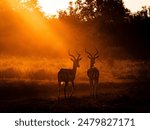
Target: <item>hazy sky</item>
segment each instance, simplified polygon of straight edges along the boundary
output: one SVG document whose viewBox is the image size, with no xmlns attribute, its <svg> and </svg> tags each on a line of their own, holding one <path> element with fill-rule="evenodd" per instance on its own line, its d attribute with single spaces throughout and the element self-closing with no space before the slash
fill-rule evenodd
<svg viewBox="0 0 150 130">
<path fill-rule="evenodd" d="M 71 0 L 38 0 L 43 9 L 42 9 L 45 13 L 53 15 L 55 15 L 59 9 L 66 9 L 68 6 L 68 2 Z M 130 12 L 135 12 L 142 9 L 141 8 L 141 7 L 146 5 L 149 6 L 150 4 L 150 0 L 123 0 L 126 7 L 132 11 Z M 76 1 L 74 0 L 73 0 L 71 1 Z"/>
<path fill-rule="evenodd" d="M 147 5 L 145 6 L 150 6 L 150 0 L 123 0 L 126 7 L 130 9 L 132 12 L 137 12 L 135 11 L 141 10 L 141 7 Z"/>
</svg>

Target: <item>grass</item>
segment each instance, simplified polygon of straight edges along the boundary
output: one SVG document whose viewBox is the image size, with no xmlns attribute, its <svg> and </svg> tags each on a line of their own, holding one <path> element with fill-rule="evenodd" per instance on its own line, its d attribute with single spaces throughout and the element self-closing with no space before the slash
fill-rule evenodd
<svg viewBox="0 0 150 130">
<path fill-rule="evenodd" d="M 32 80 L 56 80 L 57 78 L 57 72 L 62 68 L 72 68 L 72 63 L 70 59 L 55 59 L 32 57 L 21 57 L 1 56 L 0 54 L 0 79 L 16 79 L 21 80 L 19 79 Z M 129 60 L 121 59 L 123 60 L 111 59 L 105 59 L 101 62 L 98 60 L 95 65 L 100 71 L 100 75 L 101 73 L 100 79 L 104 82 L 115 82 L 127 80 L 135 80 L 133 81 L 140 80 L 145 81 L 150 79 L 150 70 L 149 65 L 150 67 L 150 61 L 135 60 L 127 59 Z M 85 59 L 83 59 L 77 72 L 77 76 L 78 80 L 82 81 L 86 81 L 88 80 L 87 75 L 87 70 L 89 66 L 89 62 Z"/>
<path fill-rule="evenodd" d="M 98 90 L 98 99 L 93 99 L 90 95 L 90 90 L 89 86 L 87 82 L 88 79 L 86 71 L 89 64 L 86 59 L 82 61 L 81 66 L 77 72 L 76 91 L 74 96 L 70 99 L 66 101 L 63 94 L 63 86 L 61 89 L 61 101 L 59 102 L 57 101 L 58 91 L 57 93 L 58 87 L 57 82 L 49 82 L 52 81 L 56 81 L 57 77 L 57 73 L 61 67 L 68 68 L 72 67 L 72 62 L 68 59 L 54 59 L 31 57 L 20 57 L 0 56 L 0 112 L 34 112 L 32 113 L 41 112 L 92 112 L 150 112 L 150 102 L 149 104 L 150 96 L 150 82 L 150 68 L 149 70 L 150 61 L 124 60 L 106 59 L 102 61 L 104 62 L 97 61 L 96 66 L 100 71 L 100 83 Z M 78 81 L 80 81 L 85 81 L 82 83 Z M 69 92 L 71 90 L 68 88 Z"/>
<path fill-rule="evenodd" d="M 111 83 L 100 83 L 98 91 L 98 99 L 93 99 L 90 95 L 90 89 L 88 83 L 80 83 L 76 84 L 76 92 L 74 96 L 70 99 L 64 101 L 63 90 L 63 86 L 61 89 L 61 100 L 59 103 L 57 100 L 57 83 L 52 83 L 48 81 L 16 80 L 0 80 L 0 112 L 7 112 L 18 113 L 22 112 L 26 113 L 35 113 L 58 112 L 118 112 L 150 112 L 150 102 L 149 104 L 150 96 L 149 94 L 150 90 L 149 86 L 150 84 L 149 82 L 145 82 Z"/>
</svg>

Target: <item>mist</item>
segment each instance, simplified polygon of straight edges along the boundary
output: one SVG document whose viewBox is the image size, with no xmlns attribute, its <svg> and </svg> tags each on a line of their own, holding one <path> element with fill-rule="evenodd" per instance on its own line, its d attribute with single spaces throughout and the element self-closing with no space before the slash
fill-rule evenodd
<svg viewBox="0 0 150 130">
<path fill-rule="evenodd" d="M 130 35 L 130 30 L 125 31 L 121 27 L 117 30 L 114 25 L 110 27 L 105 27 L 97 21 L 81 22 L 76 22 L 72 17 L 66 16 L 67 20 L 65 19 L 54 18 L 50 19 L 46 18 L 42 13 L 38 11 L 21 9 L 18 10 L 8 6 L 9 5 L 5 5 L 6 9 L 0 11 L 0 15 L 1 19 L 0 24 L 0 69 L 2 79 L 8 78 L 12 79 L 15 78 L 19 79 L 52 80 L 57 80 L 57 72 L 62 68 L 72 68 L 72 62 L 68 54 L 68 50 L 72 54 L 76 56 L 76 50 L 80 53 L 82 58 L 80 67 L 77 73 L 78 80 L 83 81 L 87 81 L 87 70 L 89 67 L 89 60 L 85 51 L 85 47 L 89 52 L 93 53 L 95 52 L 95 48 L 97 48 L 99 53 L 99 59 L 97 59 L 95 66 L 101 71 L 101 75 L 100 79 L 104 82 L 110 82 L 126 80 L 135 80 L 143 78 L 144 79 L 149 79 L 149 71 L 148 67 L 149 65 L 149 61 L 144 61 L 142 57 L 147 58 L 149 55 L 148 51 L 144 51 L 148 48 L 145 45 L 143 51 L 141 47 L 142 36 L 138 39 L 136 34 Z M 143 69 L 144 73 L 147 72 L 147 73 L 144 77 L 142 70 Z M 144 39 L 146 42 L 143 44 L 147 44 L 147 39 Z M 141 53 L 139 56 L 139 49 Z M 135 44 L 130 44 L 133 42 Z M 140 43 L 140 46 L 137 45 Z M 145 69 L 142 67 L 145 66 Z M 123 30 L 122 32 L 119 30 Z"/>
</svg>

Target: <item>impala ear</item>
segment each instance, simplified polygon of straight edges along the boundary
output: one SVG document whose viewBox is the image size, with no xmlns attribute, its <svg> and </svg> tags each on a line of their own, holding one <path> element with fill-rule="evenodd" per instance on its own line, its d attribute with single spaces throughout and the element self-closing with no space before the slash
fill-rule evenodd
<svg viewBox="0 0 150 130">
<path fill-rule="evenodd" d="M 95 59 L 99 57 L 100 56 L 96 56 Z"/>
</svg>

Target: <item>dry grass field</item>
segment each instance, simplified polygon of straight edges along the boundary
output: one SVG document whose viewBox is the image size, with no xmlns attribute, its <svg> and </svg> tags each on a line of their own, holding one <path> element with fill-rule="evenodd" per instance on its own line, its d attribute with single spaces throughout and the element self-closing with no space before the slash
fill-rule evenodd
<svg viewBox="0 0 150 130">
<path fill-rule="evenodd" d="M 68 68 L 72 66 L 70 60 L 61 59 L 61 61 L 53 60 L 49 60 L 48 58 L 20 57 L 12 57 L 0 56 L 0 112 L 59 112 L 150 112 L 150 81 L 150 70 L 149 68 L 150 62 L 131 60 L 113 60 L 109 59 L 97 62 L 96 66 L 100 71 L 100 83 L 98 89 L 98 95 L 97 99 L 93 99 L 90 95 L 90 88 L 88 82 L 88 78 L 86 74 L 87 67 L 89 63 L 84 58 L 79 69 L 76 76 L 75 83 L 76 89 L 75 93 L 71 99 L 65 100 L 63 92 L 63 86 L 61 89 L 61 100 L 62 101 L 58 102 L 58 92 L 57 73 L 61 67 Z M 71 87 L 69 87 L 67 92 L 69 92 Z"/>
<path fill-rule="evenodd" d="M 118 112 L 150 112 L 150 93 L 149 95 L 150 89 L 150 83 L 146 82 L 139 82 L 117 83 L 99 83 L 98 95 L 97 99 L 93 99 L 90 95 L 90 89 L 87 83 L 80 83 L 76 84 L 76 93 L 71 99 L 65 100 L 63 94 L 63 88 L 61 91 L 61 100 L 59 103 L 57 100 L 57 83 L 51 83 L 47 81 L 26 81 L 22 80 L 18 81 L 2 80 L 0 82 L 0 112 L 13 112 L 18 113 L 22 112 L 35 113 L 58 112 Z"/>
</svg>

